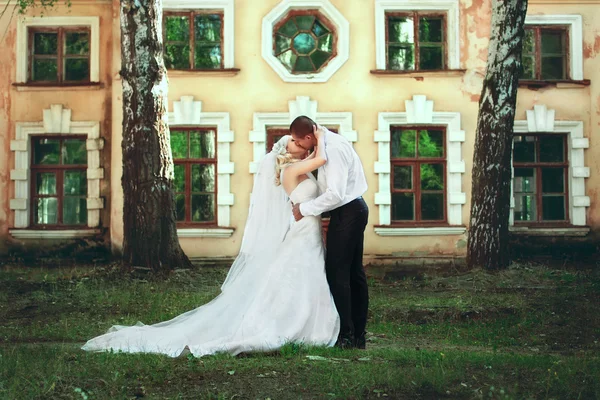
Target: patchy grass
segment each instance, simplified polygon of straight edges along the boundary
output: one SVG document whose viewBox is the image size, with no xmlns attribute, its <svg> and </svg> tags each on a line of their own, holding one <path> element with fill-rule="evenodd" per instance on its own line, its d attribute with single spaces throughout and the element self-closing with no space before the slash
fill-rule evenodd
<svg viewBox="0 0 600 400">
<path fill-rule="evenodd" d="M 3 267 L 0 275 L 0 398 L 67 398 L 71 399 L 160 398 L 252 399 L 257 398 L 394 398 L 591 399 L 600 398 L 600 361 L 598 341 L 600 337 L 600 275 L 596 272 L 575 272 L 528 265 L 515 265 L 509 270 L 494 274 L 478 271 L 443 277 L 433 276 L 401 281 L 370 280 L 371 295 L 368 346 L 366 351 L 307 347 L 291 343 L 275 353 L 250 354 L 233 357 L 222 354 L 198 359 L 189 356 L 172 359 L 164 356 L 82 352 L 79 348 L 87 339 L 102 333 L 113 324 L 153 323 L 167 319 L 207 302 L 216 295 L 226 274 L 226 269 L 208 268 L 197 271 L 179 271 L 167 281 L 159 282 L 133 276 L 122 277 L 109 268 L 35 268 Z"/>
</svg>

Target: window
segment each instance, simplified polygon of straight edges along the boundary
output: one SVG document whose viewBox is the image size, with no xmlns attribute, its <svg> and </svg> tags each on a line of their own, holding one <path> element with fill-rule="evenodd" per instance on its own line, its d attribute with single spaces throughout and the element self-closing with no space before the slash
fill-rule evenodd
<svg viewBox="0 0 600 400">
<path fill-rule="evenodd" d="M 514 211 L 514 218 L 515 224 L 522 223 L 562 222 L 568 221 L 568 164 L 566 135 L 557 134 L 541 135 L 514 135 L 513 160 L 514 175 L 513 182 L 513 190 L 515 202 Z"/>
<path fill-rule="evenodd" d="M 223 69 L 224 62 L 223 58 L 223 14 L 194 11 L 188 12 L 165 12 L 163 25 L 164 33 L 164 61 L 167 69 L 182 70 L 200 70 Z"/>
<path fill-rule="evenodd" d="M 38 27 L 29 29 L 29 51 L 28 82 L 43 83 L 57 83 L 62 84 L 90 82 L 90 32 L 89 28 L 67 27 Z"/>
<path fill-rule="evenodd" d="M 445 128 L 439 127 L 429 127 L 425 130 L 421 127 L 402 127 L 391 127 L 390 159 L 391 163 L 391 219 L 393 223 L 438 223 L 447 221 L 445 210 L 446 182 Z"/>
<path fill-rule="evenodd" d="M 445 19 L 444 15 L 420 12 L 404 13 L 398 13 L 388 12 L 386 16 L 386 38 L 387 70 L 446 70 Z"/>
<path fill-rule="evenodd" d="M 216 202 L 217 184 L 216 129 L 202 128 L 171 128 L 171 146 L 174 163 L 174 188 L 176 204 L 176 219 L 180 225 L 193 224 L 217 224 Z"/>
<path fill-rule="evenodd" d="M 568 79 L 569 74 L 568 69 L 568 56 L 569 52 L 568 47 L 568 28 L 563 26 L 535 26 L 529 25 L 525 27 L 525 34 L 523 43 L 521 80 L 563 80 Z"/>
<path fill-rule="evenodd" d="M 267 134 L 266 153 L 269 153 L 272 149 L 274 144 L 278 142 L 282 137 L 289 134 L 289 129 L 285 128 L 276 128 L 270 127 L 268 128 L 267 129 Z"/>
<path fill-rule="evenodd" d="M 59 137 L 46 136 L 42 137 L 32 137 L 31 182 L 32 221 L 34 226 L 41 227 L 72 226 L 85 225 L 87 221 L 87 207 L 86 203 L 87 189 L 87 161 L 86 138 L 77 136 L 66 139 Z"/>
</svg>

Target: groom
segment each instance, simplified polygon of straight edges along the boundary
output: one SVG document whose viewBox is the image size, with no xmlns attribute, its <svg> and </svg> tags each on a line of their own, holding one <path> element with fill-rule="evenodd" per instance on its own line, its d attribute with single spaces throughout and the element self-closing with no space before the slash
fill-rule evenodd
<svg viewBox="0 0 600 400">
<path fill-rule="evenodd" d="M 318 125 L 307 116 L 299 116 L 291 124 L 290 131 L 293 141 L 305 150 L 311 150 L 318 143 L 314 133 L 316 129 L 322 129 L 325 133 L 325 144 L 327 163 L 318 170 L 319 197 L 301 204 L 295 204 L 292 209 L 296 222 L 306 216 L 316 216 L 329 211 L 331 216 L 327 234 L 326 273 L 331 292 L 340 318 L 340 334 L 336 345 L 343 348 L 366 348 L 365 331 L 368 307 L 368 290 L 365 272 L 362 265 L 364 233 L 368 218 L 368 207 L 361 196 L 367 191 L 367 184 L 361 161 L 348 140 Z"/>
</svg>

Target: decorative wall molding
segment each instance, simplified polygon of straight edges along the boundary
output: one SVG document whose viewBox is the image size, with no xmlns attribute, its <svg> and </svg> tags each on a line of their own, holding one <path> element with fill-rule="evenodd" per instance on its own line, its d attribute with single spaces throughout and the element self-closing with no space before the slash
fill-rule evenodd
<svg viewBox="0 0 600 400">
<path fill-rule="evenodd" d="M 446 126 L 446 166 L 446 191 L 448 224 L 456 226 L 449 229 L 447 234 L 458 234 L 464 232 L 462 217 L 462 208 L 466 201 L 466 195 L 462 190 L 462 177 L 465 171 L 465 164 L 463 159 L 461 146 L 465 139 L 465 132 L 461 130 L 461 118 L 459 112 L 434 112 L 434 102 L 428 99 L 423 95 L 414 95 L 412 100 L 405 100 L 406 112 L 382 112 L 378 114 L 378 129 L 374 134 L 374 141 L 378 143 L 378 159 L 374 166 L 375 173 L 379 175 L 379 190 L 375 195 L 375 203 L 379 208 L 379 225 L 390 225 L 389 227 L 380 227 L 375 230 L 377 234 L 385 236 L 398 235 L 411 235 L 415 232 L 429 232 L 433 235 L 441 234 L 440 227 L 423 228 L 419 230 L 412 228 L 395 227 L 391 226 L 391 206 L 392 201 L 390 175 L 391 171 L 390 150 L 391 132 L 390 127 L 401 125 L 441 125 Z"/>
<path fill-rule="evenodd" d="M 408 228 L 410 227 L 404 228 L 395 227 L 389 226 L 391 227 L 375 227 L 374 230 L 377 235 L 382 236 L 431 236 L 454 235 L 464 234 L 466 231 L 466 227 L 462 226 L 452 227 L 446 227 Z"/>
<path fill-rule="evenodd" d="M 349 24 L 343 15 L 331 4 L 329 0 L 283 0 L 264 17 L 262 23 L 262 55 L 265 60 L 278 75 L 286 82 L 301 82 L 316 83 L 328 81 L 335 72 L 348 60 L 349 56 L 350 42 L 349 37 L 350 33 Z M 273 54 L 273 28 L 290 10 L 317 10 L 328 18 L 335 26 L 337 34 L 337 46 L 336 51 L 337 55 L 318 73 L 306 74 L 293 74 L 287 70 Z"/>
<path fill-rule="evenodd" d="M 410 11 L 440 11 L 446 13 L 446 25 L 448 65 L 448 69 L 455 70 L 460 69 L 460 43 L 459 20 L 459 0 L 375 0 L 375 25 L 376 33 L 375 37 L 376 45 L 376 69 L 381 70 L 386 70 L 386 21 L 385 12 Z"/>
<path fill-rule="evenodd" d="M 249 137 L 253 145 L 254 158 L 249 167 L 251 174 L 257 173 L 259 163 L 266 154 L 267 128 L 272 127 L 288 127 L 297 116 L 304 115 L 309 117 L 319 124 L 326 126 L 330 126 L 335 125 L 340 127 L 338 133 L 353 143 L 357 141 L 357 133 L 352 126 L 352 112 L 318 112 L 318 104 L 316 100 L 310 100 L 310 97 L 304 96 L 297 96 L 295 100 L 288 101 L 288 112 L 260 113 L 254 113 L 254 120 L 253 129 L 250 133 Z"/>
<path fill-rule="evenodd" d="M 590 197 L 586 195 L 585 186 L 585 178 L 590 177 L 590 169 L 585 165 L 584 150 L 589 148 L 589 139 L 583 136 L 583 121 L 569 121 L 555 120 L 555 110 L 548 109 L 545 105 L 535 105 L 533 109 L 526 112 L 527 120 L 514 120 L 514 134 L 523 134 L 539 132 L 548 133 L 568 134 L 569 180 L 569 212 L 571 224 L 575 226 L 586 226 L 586 207 L 590 207 Z M 511 181 L 511 202 L 510 225 L 514 225 L 514 200 L 513 189 Z"/>
<path fill-rule="evenodd" d="M 50 16 L 38 17 L 19 17 L 17 21 L 17 33 L 16 56 L 17 60 L 16 73 L 16 83 L 26 83 L 28 78 L 28 36 L 28 27 L 45 27 L 86 26 L 90 28 L 90 82 L 99 82 L 99 48 L 100 44 L 99 29 L 99 17 L 95 16 L 89 17 L 74 16 L 48 17 Z"/>
<path fill-rule="evenodd" d="M 234 0 L 163 0 L 163 10 L 191 9 L 198 10 L 221 10 L 223 13 L 223 63 L 225 69 L 234 68 L 234 27 L 235 23 L 234 18 Z"/>
<path fill-rule="evenodd" d="M 100 194 L 100 180 L 104 178 L 104 171 L 100 164 L 100 153 L 104 145 L 104 141 L 100 136 L 100 123 L 96 121 L 71 121 L 71 109 L 64 109 L 61 104 L 54 104 L 48 109 L 43 110 L 43 120 L 39 122 L 16 122 L 16 139 L 11 141 L 10 146 L 11 150 L 15 152 L 15 167 L 11 172 L 11 178 L 15 183 L 15 197 L 10 200 L 10 208 L 15 211 L 15 228 L 26 228 L 30 226 L 30 183 L 31 137 L 48 134 L 65 136 L 72 135 L 87 135 L 86 147 L 88 168 L 87 173 L 88 186 L 87 205 L 87 225 L 92 228 L 100 226 L 100 210 L 104 208 L 104 202 Z"/>
<path fill-rule="evenodd" d="M 234 202 L 234 196 L 231 192 L 230 182 L 230 178 L 235 169 L 230 154 L 230 145 L 234 140 L 234 133 L 230 128 L 230 117 L 228 112 L 202 112 L 202 101 L 195 101 L 193 96 L 182 96 L 179 101 L 173 101 L 173 111 L 168 114 L 168 122 L 170 127 L 183 126 L 216 127 L 217 131 L 217 185 L 218 191 L 217 196 L 218 218 L 217 225 L 220 227 L 229 227 L 230 223 L 230 209 Z M 195 229 L 189 230 L 177 230 L 182 237 L 189 237 L 191 233 L 195 232 L 204 237 L 223 237 L 221 231 L 214 230 L 215 235 L 208 235 L 213 231 L 202 229 Z"/>
</svg>

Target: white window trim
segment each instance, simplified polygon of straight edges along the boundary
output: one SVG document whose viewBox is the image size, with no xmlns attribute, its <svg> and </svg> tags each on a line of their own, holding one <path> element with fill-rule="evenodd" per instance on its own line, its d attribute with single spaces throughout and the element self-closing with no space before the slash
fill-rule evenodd
<svg viewBox="0 0 600 400">
<path fill-rule="evenodd" d="M 10 147 L 15 153 L 15 166 L 10 173 L 10 177 L 15 183 L 15 197 L 10 200 L 10 209 L 15 211 L 15 228 L 28 228 L 30 224 L 30 183 L 31 137 L 51 134 L 64 136 L 75 135 L 87 135 L 86 147 L 87 151 L 87 184 L 88 188 L 87 199 L 87 227 L 94 228 L 100 226 L 100 210 L 104 208 L 104 202 L 100 194 L 100 180 L 104 178 L 104 169 L 100 167 L 100 153 L 104 146 L 104 141 L 100 136 L 100 123 L 96 121 L 71 121 L 71 109 L 65 109 L 59 104 L 54 104 L 48 109 L 43 110 L 43 121 L 37 122 L 16 122 L 16 140 L 11 140 Z M 64 232 L 58 233 L 52 230 L 47 230 L 48 234 L 41 236 L 46 237 L 62 237 L 69 234 Z M 68 231 L 78 236 L 87 236 L 85 229 Z M 11 231 L 12 236 L 26 237 L 26 233 L 20 234 L 15 231 Z"/>
<path fill-rule="evenodd" d="M 378 159 L 374 166 L 375 173 L 379 175 L 379 191 L 375 195 L 375 203 L 379 208 L 379 225 L 389 225 L 384 227 L 376 227 L 375 231 L 379 236 L 430 235 L 451 235 L 464 233 L 466 228 L 462 224 L 462 209 L 466 201 L 466 195 L 462 190 L 462 177 L 465 172 L 465 164 L 463 159 L 461 146 L 465 139 L 465 133 L 461 128 L 461 117 L 459 112 L 434 112 L 434 102 L 427 99 L 425 95 L 414 95 L 412 100 L 405 100 L 406 112 L 382 112 L 378 114 L 378 129 L 374 134 L 374 140 L 378 145 Z M 443 226 L 418 228 L 414 227 L 396 227 L 391 225 L 391 167 L 390 152 L 391 132 L 390 127 L 401 125 L 426 125 L 446 126 L 446 200 L 447 220 L 450 227 Z"/>
<path fill-rule="evenodd" d="M 46 16 L 42 17 L 19 17 L 17 23 L 17 41 L 16 50 L 17 56 L 16 83 L 27 83 L 28 76 L 28 28 L 33 27 L 47 27 L 88 26 L 90 29 L 90 82 L 96 83 L 99 82 L 99 17 L 51 17 Z"/>
<path fill-rule="evenodd" d="M 514 134 L 546 133 L 568 134 L 569 182 L 569 206 L 570 224 L 574 226 L 586 226 L 586 207 L 590 207 L 590 197 L 585 195 L 585 179 L 590 176 L 590 168 L 585 166 L 584 149 L 589 148 L 589 139 L 583 136 L 583 121 L 567 121 L 555 120 L 555 110 L 548 109 L 545 105 L 535 105 L 533 109 L 526 112 L 527 120 L 514 120 Z M 510 225 L 514 225 L 514 208 L 515 202 L 514 198 L 512 180 L 511 181 L 511 202 Z M 511 176 L 515 177 L 511 158 Z"/>
<path fill-rule="evenodd" d="M 262 25 L 262 55 L 265 60 L 271 67 L 281 78 L 284 82 L 305 82 L 312 83 L 327 82 L 342 66 L 349 59 L 349 50 L 350 46 L 349 33 L 349 23 L 339 11 L 327 0 L 284 0 L 263 18 Z M 312 9 L 317 10 L 324 15 L 335 25 L 337 36 L 337 54 L 320 72 L 312 74 L 293 74 L 287 70 L 273 54 L 273 27 L 291 10 L 297 10 Z"/>
<path fill-rule="evenodd" d="M 316 100 L 310 100 L 310 97 L 304 96 L 297 96 L 296 99 L 288 102 L 289 112 L 273 113 L 254 113 L 254 122 L 253 129 L 249 135 L 250 140 L 253 144 L 253 148 L 254 158 L 249 167 L 250 173 L 255 174 L 261 161 L 266 154 L 267 146 L 267 130 L 271 127 L 288 127 L 295 118 L 301 115 L 305 115 L 312 119 L 319 124 L 326 126 L 337 125 L 339 129 L 338 133 L 353 143 L 357 141 L 357 133 L 352 126 L 352 112 L 317 112 L 318 104 Z"/>
<path fill-rule="evenodd" d="M 167 114 L 170 128 L 174 128 L 178 126 L 195 127 L 216 127 L 217 157 L 217 205 L 218 209 L 217 216 L 217 228 L 181 228 L 177 230 L 179 237 L 214 237 L 218 238 L 229 237 L 235 232 L 230 226 L 230 209 L 234 202 L 234 196 L 231 192 L 230 178 L 235 169 L 230 157 L 230 145 L 234 140 L 234 133 L 230 128 L 230 117 L 228 112 L 202 112 L 202 101 L 194 101 L 194 96 L 182 96 L 179 101 L 173 101 L 173 111 Z"/>
<path fill-rule="evenodd" d="M 163 0 L 163 10 L 168 11 L 172 10 L 174 11 L 183 9 L 202 10 L 222 10 L 223 14 L 223 64 L 225 69 L 234 68 L 234 0 Z"/>
<path fill-rule="evenodd" d="M 386 19 L 385 12 L 410 11 L 440 11 L 446 13 L 447 39 L 448 69 L 460 69 L 460 63 L 459 0 L 376 0 L 375 4 L 376 68 L 380 70 L 386 70 Z"/>
<path fill-rule="evenodd" d="M 570 79 L 575 80 L 583 80 L 583 39 L 582 16 L 577 14 L 570 15 L 527 15 L 525 21 L 525 25 L 561 25 L 568 26 L 569 32 L 569 43 L 570 75 Z"/>
</svg>

